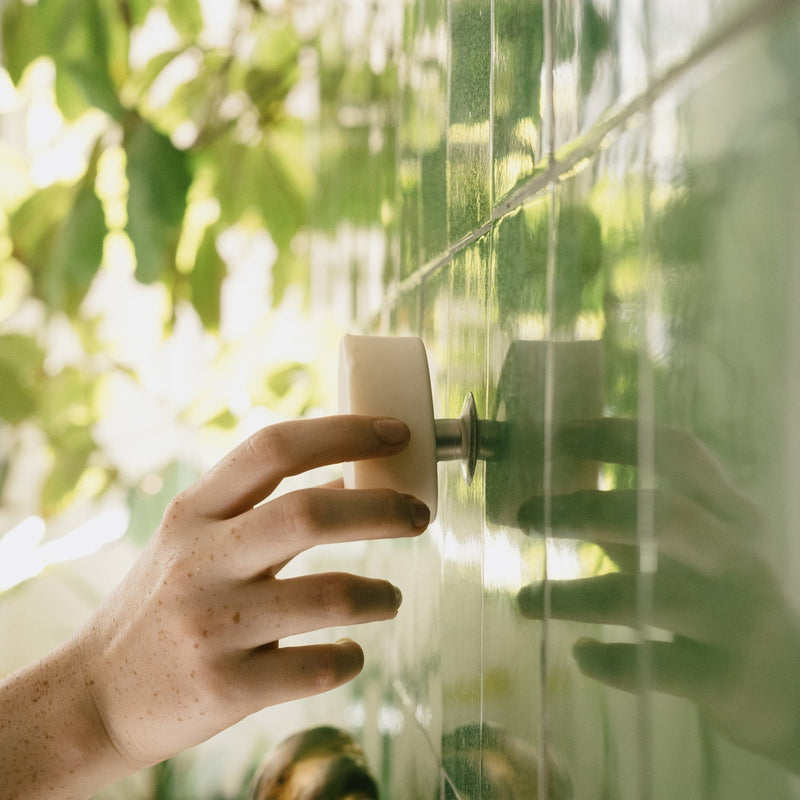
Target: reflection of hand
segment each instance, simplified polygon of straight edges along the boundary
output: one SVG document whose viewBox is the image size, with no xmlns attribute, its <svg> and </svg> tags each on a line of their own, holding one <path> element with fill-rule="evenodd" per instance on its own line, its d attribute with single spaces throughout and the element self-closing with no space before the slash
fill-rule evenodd
<svg viewBox="0 0 800 800">
<path fill-rule="evenodd" d="M 156 762 L 205 739 L 262 707 L 328 690 L 353 678 L 362 669 L 363 653 L 354 641 L 298 647 L 277 645 L 284 637 L 329 627 L 389 619 L 396 615 L 401 596 L 389 582 L 336 573 L 277 579 L 275 574 L 295 555 L 316 544 L 414 535 L 425 528 L 430 514 L 420 502 L 388 490 L 345 491 L 337 485 L 295 491 L 259 505 L 285 477 L 329 463 L 391 455 L 403 449 L 409 438 L 405 424 L 357 416 L 286 423 L 264 429 L 237 448 L 196 484 L 171 502 L 160 527 L 130 573 L 77 636 L 57 653 L 10 678 L 0 694 L 0 750 L 1 798 L 86 796 L 103 783 Z M 26 720 L 6 722 L 26 714 Z"/>
<path fill-rule="evenodd" d="M 593 541 L 606 548 L 620 567 L 619 572 L 586 579 L 548 582 L 549 611 L 552 618 L 631 626 L 644 622 L 672 634 L 671 641 L 650 641 L 644 653 L 641 644 L 619 643 L 607 644 L 588 639 L 577 641 L 573 652 L 583 673 L 625 691 L 639 691 L 640 667 L 648 664 L 652 689 L 692 700 L 716 728 L 735 742 L 800 772 L 800 622 L 778 586 L 777 578 L 751 548 L 764 527 L 755 509 L 731 486 L 708 451 L 688 434 L 658 427 L 653 450 L 660 487 L 652 491 L 590 491 L 551 498 L 550 519 L 554 534 Z M 567 425 L 555 443 L 577 457 L 623 464 L 637 464 L 637 424 L 635 420 L 607 419 Z M 645 578 L 651 582 L 651 620 L 640 619 L 637 529 L 646 529 L 648 517 L 652 522 L 651 545 L 657 553 L 657 570 Z M 518 597 L 521 613 L 539 619 L 545 606 L 543 585 L 523 587 Z M 520 510 L 520 524 L 529 528 L 542 520 L 543 501 L 534 498 Z"/>
</svg>

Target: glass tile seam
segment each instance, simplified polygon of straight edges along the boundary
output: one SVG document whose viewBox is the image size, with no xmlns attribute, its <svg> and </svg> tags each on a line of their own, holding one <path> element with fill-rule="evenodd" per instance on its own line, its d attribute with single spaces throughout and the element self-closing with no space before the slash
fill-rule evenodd
<svg viewBox="0 0 800 800">
<path fill-rule="evenodd" d="M 389 290 L 383 302 L 355 323 L 368 327 L 390 310 L 408 294 L 416 289 L 432 274 L 449 264 L 458 253 L 492 230 L 500 219 L 522 207 L 535 197 L 548 190 L 549 185 L 560 183 L 574 171 L 605 148 L 608 138 L 617 131 L 623 130 L 639 115 L 648 113 L 654 104 L 680 80 L 709 58 L 785 9 L 797 5 L 800 0 L 764 0 L 761 4 L 743 11 L 705 40 L 682 61 L 674 65 L 653 81 L 649 87 L 617 112 L 595 126 L 593 130 L 561 148 L 560 153 L 553 153 L 541 171 L 493 207 L 490 219 L 448 247 L 446 251 L 425 263 Z"/>
</svg>

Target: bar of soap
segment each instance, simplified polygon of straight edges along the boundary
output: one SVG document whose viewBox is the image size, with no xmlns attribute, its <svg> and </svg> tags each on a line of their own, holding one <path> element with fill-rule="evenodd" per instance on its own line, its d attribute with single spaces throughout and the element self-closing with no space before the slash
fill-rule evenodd
<svg viewBox="0 0 800 800">
<path fill-rule="evenodd" d="M 402 493 L 415 495 L 429 507 L 432 521 L 436 517 L 438 498 L 435 432 L 431 386 L 427 357 L 423 342 L 419 337 L 391 337 L 346 335 L 341 342 L 339 372 L 339 403 L 341 413 L 395 417 L 406 422 L 411 432 L 409 444 L 403 452 L 391 457 L 355 462 L 344 465 L 344 480 L 346 488 L 390 488 Z"/>
</svg>

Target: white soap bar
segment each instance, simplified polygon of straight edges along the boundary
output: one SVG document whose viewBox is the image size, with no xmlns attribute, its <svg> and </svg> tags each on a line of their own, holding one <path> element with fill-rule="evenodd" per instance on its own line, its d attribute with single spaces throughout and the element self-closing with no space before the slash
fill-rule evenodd
<svg viewBox="0 0 800 800">
<path fill-rule="evenodd" d="M 430 508 L 432 522 L 437 512 L 437 476 L 433 404 L 427 357 L 422 339 L 415 337 L 347 336 L 343 338 L 340 349 L 339 382 L 340 413 L 395 417 L 406 422 L 412 432 L 409 444 L 403 452 L 393 457 L 355 462 L 344 466 L 345 486 L 349 488 L 388 488 L 416 496 Z"/>
</svg>

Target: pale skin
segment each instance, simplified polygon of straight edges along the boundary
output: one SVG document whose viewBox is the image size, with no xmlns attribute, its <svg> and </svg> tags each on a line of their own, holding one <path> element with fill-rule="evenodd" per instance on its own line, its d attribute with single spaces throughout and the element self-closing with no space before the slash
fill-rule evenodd
<svg viewBox="0 0 800 800">
<path fill-rule="evenodd" d="M 82 629 L 59 649 L 0 684 L 0 799 L 87 798 L 107 784 L 156 763 L 205 740 L 259 709 L 336 688 L 358 675 L 365 658 L 359 645 L 348 639 L 331 644 L 284 646 L 280 641 L 288 636 L 338 626 L 392 619 L 398 612 L 401 594 L 390 582 L 338 572 L 279 579 L 280 569 L 297 554 L 317 544 L 416 536 L 426 528 L 430 512 L 418 499 L 388 490 L 344 490 L 339 483 L 292 492 L 262 503 L 284 478 L 324 465 L 394 455 L 408 444 L 409 429 L 397 420 L 351 416 L 283 423 L 263 429 L 238 447 L 195 484 L 171 502 L 157 531 L 122 584 L 105 600 Z"/>
</svg>

